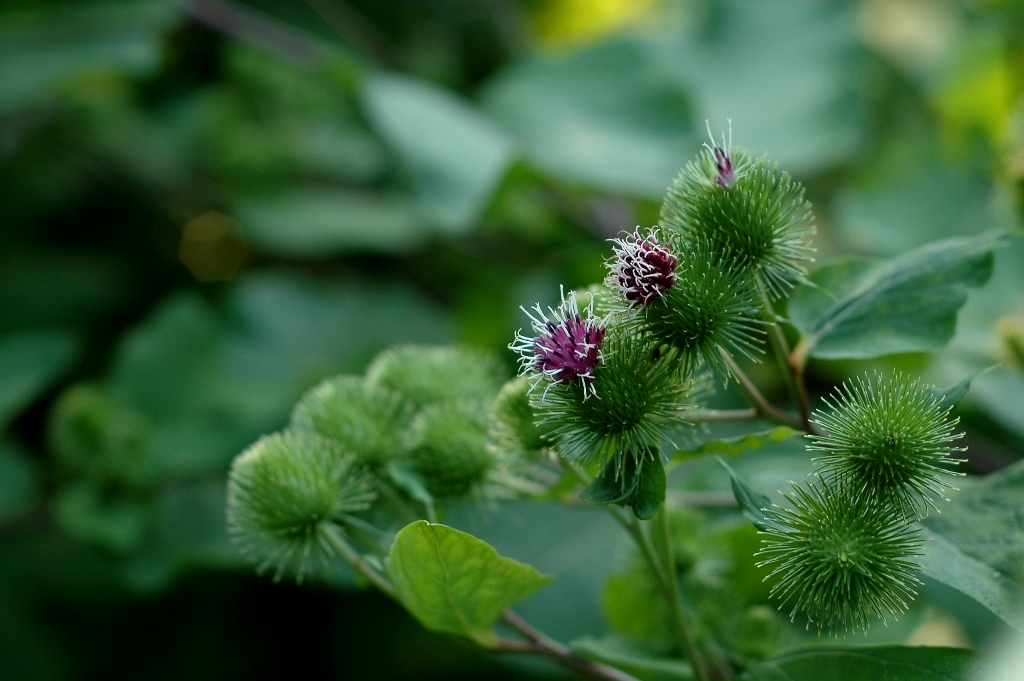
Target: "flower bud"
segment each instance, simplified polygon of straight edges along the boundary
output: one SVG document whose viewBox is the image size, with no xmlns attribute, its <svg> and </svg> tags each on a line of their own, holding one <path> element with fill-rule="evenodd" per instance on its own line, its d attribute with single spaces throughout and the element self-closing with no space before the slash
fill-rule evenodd
<svg viewBox="0 0 1024 681">
<path fill-rule="evenodd" d="M 617 456 L 640 456 L 643 452 L 659 451 L 662 444 L 667 441 L 671 430 L 678 426 L 680 416 L 689 406 L 686 402 L 691 382 L 681 380 L 675 368 L 663 357 L 659 357 L 650 343 L 636 332 L 635 327 L 620 322 L 608 327 L 602 347 L 603 361 L 596 365 L 589 381 L 551 382 L 541 391 L 536 389 L 531 396 L 531 403 L 542 425 L 551 426 L 550 436 L 557 450 L 567 456 L 587 460 L 604 460 Z"/>
<path fill-rule="evenodd" d="M 374 385 L 357 376 L 340 376 L 326 380 L 307 392 L 293 410 L 290 427 L 294 431 L 312 432 L 336 441 L 343 451 L 354 454 L 357 463 L 376 468 L 398 455 L 402 447 L 401 433 L 408 426 L 412 415 L 400 396 L 380 385 Z"/>
<path fill-rule="evenodd" d="M 626 299 L 626 305 L 635 308 L 632 318 L 655 343 L 675 349 L 675 356 L 682 364 L 685 373 L 691 372 L 705 362 L 722 376 L 729 376 L 728 359 L 738 353 L 753 359 L 760 351 L 764 322 L 758 319 L 759 303 L 756 292 L 738 266 L 718 259 L 707 241 L 700 239 L 685 245 L 676 245 L 677 239 L 670 239 L 667 251 L 675 264 L 672 286 L 664 289 L 646 305 L 634 306 Z"/>
<path fill-rule="evenodd" d="M 406 457 L 420 474 L 429 492 L 437 498 L 451 498 L 465 496 L 482 486 L 495 463 L 495 458 L 486 445 L 487 422 L 486 414 L 480 405 L 466 401 L 429 405 L 418 413 L 412 424 Z"/>
<path fill-rule="evenodd" d="M 922 514 L 930 506 L 934 507 L 933 495 L 944 498 L 943 488 L 950 489 L 946 476 L 957 474 L 945 468 L 961 461 L 950 456 L 951 452 L 964 450 L 951 446 L 963 433 L 953 433 L 958 420 L 949 418 L 950 407 L 944 407 L 935 397 L 931 387 L 901 375 L 885 379 L 877 373 L 873 379 L 867 376 L 845 384 L 825 402 L 831 409 L 827 412 L 816 412 L 813 420 L 826 435 L 809 436 L 812 442 L 807 448 L 827 453 L 814 460 L 820 465 L 822 474 L 834 478 L 875 502 L 891 506 L 895 511 L 908 517 Z"/>
<path fill-rule="evenodd" d="M 905 612 L 916 594 L 914 587 L 920 583 L 915 574 L 921 567 L 910 559 L 921 554 L 921 534 L 890 509 L 853 490 L 823 481 L 808 486 L 793 484 L 792 495 L 784 495 L 792 508 L 775 507 L 770 510 L 771 528 L 764 532 L 763 547 L 756 555 L 765 559 L 756 565 L 774 568 L 768 578 L 778 577 L 778 582 L 770 592 L 782 600 L 781 608 L 791 602 L 791 620 L 801 611 L 820 631 L 865 630 L 873 617 L 896 616 Z"/>
<path fill-rule="evenodd" d="M 499 393 L 494 404 L 488 430 L 488 443 L 499 459 L 512 463 L 523 461 L 536 460 L 542 451 L 551 444 L 546 437 L 551 427 L 536 424 L 537 416 L 529 401 L 529 382 L 521 377 L 508 382 Z"/>
<path fill-rule="evenodd" d="M 703 149 L 696 161 L 688 164 L 669 189 L 661 211 L 661 224 L 686 236 L 687 240 L 700 239 L 708 242 L 714 254 L 726 261 L 741 263 L 756 276 L 773 296 L 779 297 L 805 278 L 807 264 L 813 261 L 810 240 L 815 231 L 810 205 L 804 198 L 802 186 L 764 158 L 751 158 L 745 150 L 714 146 Z"/>
<path fill-rule="evenodd" d="M 404 345 L 391 348 L 378 355 L 367 370 L 366 375 L 369 385 L 382 386 L 398 394 L 416 411 L 430 404 L 462 399 L 486 402 L 492 400 L 503 385 L 506 375 L 498 359 L 490 353 L 465 347 Z"/>
<path fill-rule="evenodd" d="M 520 354 L 521 374 L 529 378 L 533 386 L 545 381 L 548 385 L 563 384 L 575 384 L 579 386 L 583 398 L 594 395 L 594 371 L 603 359 L 602 346 L 606 331 L 606 320 L 598 318 L 593 313 L 594 295 L 581 314 L 578 306 L 576 292 L 570 292 L 567 298 L 562 291 L 562 304 L 556 309 L 550 308 L 546 314 L 538 304 L 534 308 L 534 314 L 522 308 L 531 321 L 531 326 L 535 335 L 527 336 L 517 331 L 515 342 L 508 347 Z"/>
<path fill-rule="evenodd" d="M 229 531 L 247 556 L 256 563 L 259 571 L 273 569 L 276 581 L 286 573 L 294 574 L 300 583 L 307 573 L 325 571 L 333 551 L 329 535 L 342 532 L 336 522 L 341 515 L 366 510 L 374 498 L 369 475 L 355 466 L 354 456 L 345 454 L 337 442 L 311 433 L 286 432 L 262 437 L 234 460 L 229 477 L 227 518 Z"/>
</svg>

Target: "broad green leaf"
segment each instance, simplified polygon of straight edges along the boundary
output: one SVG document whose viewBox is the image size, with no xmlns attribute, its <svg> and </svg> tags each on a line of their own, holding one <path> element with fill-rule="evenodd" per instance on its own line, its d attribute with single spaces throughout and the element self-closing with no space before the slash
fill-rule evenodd
<svg viewBox="0 0 1024 681">
<path fill-rule="evenodd" d="M 926 543 L 925 574 L 965 593 L 984 605 L 1005 621 L 1024 632 L 1024 463 L 1018 463 L 1008 468 L 980 479 L 970 477 L 959 482 L 960 490 L 951 493 L 952 502 L 941 505 L 941 513 L 931 515 L 922 521 L 931 540 Z"/>
<path fill-rule="evenodd" d="M 514 145 L 509 137 L 475 108 L 446 91 L 424 81 L 397 75 L 377 74 L 365 79 L 362 95 L 365 110 L 372 123 L 405 164 L 414 182 L 420 208 L 429 225 L 450 233 L 462 232 L 473 224 L 485 207 L 513 158 Z"/>
<path fill-rule="evenodd" d="M 944 157 L 938 143 L 931 139 L 914 139 L 914 135 L 901 132 L 882 145 L 878 159 L 859 173 L 860 177 L 840 189 L 836 201 L 837 228 L 847 244 L 858 252 L 887 256 L 903 253 L 937 239 L 978 234 L 992 227 L 996 218 L 993 209 L 993 188 L 984 154 L 976 153 L 952 161 Z"/>
<path fill-rule="evenodd" d="M 530 566 L 499 555 L 491 545 L 468 534 L 443 525 L 429 523 L 421 520 L 406 526 L 397 535 L 385 562 L 386 568 L 402 604 L 428 629 L 468 637 L 485 646 L 493 645 L 496 637 L 491 628 L 504 609 L 524 599 L 548 583 L 551 579 Z"/>
<path fill-rule="evenodd" d="M 171 2 L 157 0 L 148 2 L 76 3 L 37 11 L 7 12 L 0 16 L 0 113 L 31 102 L 50 89 L 56 88 L 83 72 L 115 67 L 140 75 L 151 72 L 160 65 L 163 32 L 178 20 L 182 11 Z"/>
<path fill-rule="evenodd" d="M 726 469 L 730 475 L 732 488 L 734 495 L 743 515 L 749 519 L 760 530 L 768 529 L 773 524 L 764 510 L 771 508 L 771 502 L 768 497 L 757 492 L 748 486 L 742 479 L 725 461 L 719 457 L 719 461 Z"/>
<path fill-rule="evenodd" d="M 1008 624 L 1019 631 L 1024 632 L 1024 586 L 1011 580 L 1000 571 L 966 554 L 945 538 L 925 528 L 923 534 L 928 540 L 924 548 L 925 554 L 917 559 L 922 566 L 926 575 L 958 590 L 982 604 Z"/>
<path fill-rule="evenodd" d="M 660 199 L 683 163 L 699 145 L 693 126 L 690 100 L 686 87 L 667 74 L 646 43 L 636 40 L 621 40 L 566 55 L 535 55 L 509 66 L 483 89 L 484 109 L 521 140 L 532 162 L 558 178 L 617 192 Z"/>
<path fill-rule="evenodd" d="M 665 469 L 660 460 L 647 461 L 640 472 L 638 485 L 629 503 L 635 516 L 639 519 L 646 520 L 654 517 L 660 506 L 664 503 L 666 491 L 666 476 Z"/>
<path fill-rule="evenodd" d="M 971 650 L 953 648 L 886 646 L 846 649 L 813 649 L 789 653 L 750 667 L 736 681 L 823 681 L 827 680 L 858 681 L 879 681 L 885 679 L 904 681 L 980 681 L 991 677 L 973 677 L 978 658 Z M 991 676 L 992 681 L 999 677 Z"/>
<path fill-rule="evenodd" d="M 148 521 L 148 510 L 143 503 L 132 499 L 104 499 L 90 483 L 83 482 L 71 485 L 59 491 L 53 500 L 53 516 L 57 525 L 63 532 L 80 541 L 99 546 L 116 553 L 127 554 L 138 548 L 144 539 Z"/>
<path fill-rule="evenodd" d="M 611 665 L 628 672 L 641 679 L 653 681 L 688 681 L 693 678 L 693 672 L 688 662 L 656 655 L 631 639 L 613 634 L 600 637 L 586 636 L 571 642 L 569 646 L 575 653 L 584 657 Z"/>
<path fill-rule="evenodd" d="M 401 253 L 416 247 L 421 243 L 425 233 L 419 228 L 414 204 L 402 196 L 296 188 L 285 192 L 239 199 L 234 206 L 233 214 L 242 226 L 246 239 L 259 249 L 275 254 L 293 257 L 324 257 L 343 253 L 362 252 Z"/>
<path fill-rule="evenodd" d="M 996 368 L 997 364 L 975 372 L 971 375 L 955 384 L 944 388 L 936 388 L 932 391 L 936 400 L 943 402 L 945 407 L 958 405 L 970 388 L 972 380 Z"/>
<path fill-rule="evenodd" d="M 855 154 L 863 134 L 864 118 L 854 83 L 866 56 L 859 38 L 855 8 L 844 4 L 766 3 L 725 0 L 716 5 L 714 20 L 696 22 L 678 38 L 651 42 L 663 73 L 669 74 L 693 96 L 693 117 L 701 143 L 706 139 L 703 121 L 708 120 L 716 135 L 727 128 L 727 119 L 733 120 L 735 144 L 767 155 L 790 173 L 802 176 L 842 162 Z"/>
<path fill-rule="evenodd" d="M 864 261 L 846 260 L 821 268 L 810 276 L 816 287 L 805 286 L 795 291 L 789 303 L 789 317 L 803 335 L 796 352 L 824 359 L 862 359 L 897 353 L 935 349 L 947 343 L 955 332 L 957 313 L 966 300 L 969 290 L 984 285 L 992 272 L 993 250 L 1009 241 L 1005 233 L 990 233 L 971 238 L 955 238 L 933 243 L 893 259 L 873 264 Z"/>
<path fill-rule="evenodd" d="M 670 461 L 666 468 L 670 469 L 686 461 L 706 455 L 719 454 L 733 458 L 751 449 L 757 449 L 768 442 L 780 442 L 796 435 L 801 435 L 801 431 L 785 426 L 779 426 L 769 430 L 749 433 L 731 438 L 712 439 L 695 448 L 686 450 L 678 450 L 673 453 Z"/>
<path fill-rule="evenodd" d="M 47 389 L 68 368 L 79 354 L 79 342 L 72 333 L 57 331 L 29 331 L 0 338 L 0 431 L 21 411 L 28 406 Z"/>
</svg>

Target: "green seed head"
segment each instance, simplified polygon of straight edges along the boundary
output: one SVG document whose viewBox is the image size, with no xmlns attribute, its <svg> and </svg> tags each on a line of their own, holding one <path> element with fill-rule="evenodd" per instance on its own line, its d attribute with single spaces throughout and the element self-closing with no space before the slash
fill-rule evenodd
<svg viewBox="0 0 1024 681">
<path fill-rule="evenodd" d="M 629 324 L 615 323 L 608 328 L 602 349 L 604 360 L 593 370 L 592 395 L 578 382 L 549 384 L 544 390 L 536 389 L 531 394 L 531 403 L 538 416 L 539 424 L 551 426 L 551 438 L 562 455 L 585 460 L 603 460 L 628 452 L 658 451 L 662 443 L 667 441 L 671 430 L 679 425 L 682 413 L 688 408 L 689 381 L 681 381 L 676 368 Z"/>
<path fill-rule="evenodd" d="M 338 442 L 342 449 L 355 455 L 357 463 L 377 468 L 396 456 L 401 448 L 401 434 L 411 419 L 410 410 L 399 395 L 380 385 L 373 385 L 356 376 L 339 376 L 323 382 L 308 392 L 296 406 L 292 414 L 290 428 L 295 431 L 313 432 Z"/>
<path fill-rule="evenodd" d="M 342 514 L 366 510 L 374 498 L 369 475 L 354 465 L 354 457 L 345 454 L 337 442 L 311 433 L 286 432 L 261 438 L 235 459 L 229 476 L 227 514 L 229 531 L 248 557 L 256 563 L 259 571 L 272 569 L 277 580 L 286 573 L 293 574 L 300 583 L 307 573 L 325 571 L 333 552 L 328 535 L 342 532 L 335 522 Z"/>
<path fill-rule="evenodd" d="M 550 445 L 546 437 L 551 428 L 536 425 L 536 413 L 529 403 L 530 382 L 526 378 L 520 377 L 505 384 L 494 403 L 488 429 L 488 441 L 492 450 L 498 458 L 512 464 L 523 461 L 536 460 L 544 449 Z"/>
<path fill-rule="evenodd" d="M 406 457 L 421 475 L 428 490 L 435 497 L 452 498 L 465 496 L 480 488 L 495 465 L 495 458 L 487 445 L 487 420 L 485 412 L 475 403 L 462 401 L 427 406 L 413 420 Z"/>
<path fill-rule="evenodd" d="M 809 240 L 815 231 L 810 205 L 803 197 L 803 187 L 763 158 L 751 158 L 745 150 L 737 149 L 726 152 L 717 148 L 703 150 L 696 161 L 690 162 L 669 189 L 661 213 L 661 225 L 678 231 L 690 240 L 701 239 L 709 244 L 712 252 L 725 260 L 743 263 L 775 297 L 779 297 L 805 278 L 807 264 L 813 261 Z M 720 153 L 726 153 L 732 168 L 731 183 L 722 180 Z"/>
<path fill-rule="evenodd" d="M 461 399 L 476 400 L 482 402 L 492 400 L 503 385 L 506 375 L 497 358 L 490 353 L 463 347 L 406 345 L 392 348 L 379 354 L 367 370 L 367 381 L 372 385 L 385 387 L 402 396 L 411 407 L 417 410 L 430 404 Z"/>
<path fill-rule="evenodd" d="M 791 603 L 790 619 L 802 612 L 821 632 L 856 631 L 867 629 L 874 617 L 896 616 L 905 612 L 916 594 L 914 587 L 921 582 L 914 575 L 921 567 L 910 559 L 920 554 L 921 542 L 919 534 L 899 515 L 850 489 L 832 485 L 823 480 L 809 486 L 794 484 L 792 494 L 785 496 L 792 508 L 773 507 L 770 511 L 773 527 L 764 533 L 763 548 L 755 555 L 764 559 L 757 566 L 770 566 L 773 570 L 768 578 L 777 577 L 778 581 L 771 593 L 782 601 L 779 609 Z"/>
<path fill-rule="evenodd" d="M 764 323 L 757 318 L 759 307 L 756 291 L 739 268 L 719 260 L 708 241 L 698 238 L 688 245 L 675 245 L 678 261 L 675 271 L 675 284 L 645 306 L 636 309 L 634 318 L 643 331 L 659 344 L 675 349 L 674 357 L 679 359 L 686 372 L 691 372 L 703 363 L 709 365 L 721 376 L 729 376 L 727 359 L 738 353 L 753 358 L 760 353 Z"/>
<path fill-rule="evenodd" d="M 886 504 L 907 517 L 918 516 L 934 505 L 933 496 L 944 498 L 943 489 L 951 489 L 946 477 L 957 474 L 945 468 L 961 461 L 950 456 L 951 452 L 964 450 L 951 445 L 963 435 L 953 431 L 958 419 L 949 418 L 950 407 L 944 407 L 935 398 L 931 387 L 901 375 L 888 378 L 877 375 L 844 384 L 827 403 L 832 408 L 827 412 L 816 412 L 814 421 L 826 436 L 812 436 L 808 449 L 826 452 L 825 456 L 816 459 L 823 475 L 835 478 L 876 502 Z"/>
</svg>

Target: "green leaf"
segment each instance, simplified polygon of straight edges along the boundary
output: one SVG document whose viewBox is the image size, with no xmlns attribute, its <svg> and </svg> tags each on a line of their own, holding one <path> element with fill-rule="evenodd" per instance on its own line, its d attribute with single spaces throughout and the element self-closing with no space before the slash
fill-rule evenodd
<svg viewBox="0 0 1024 681">
<path fill-rule="evenodd" d="M 29 331 L 0 339 L 0 430 L 6 427 L 21 410 L 28 406 L 66 370 L 77 357 L 80 349 L 77 338 L 68 332 L 50 331 Z"/>
<path fill-rule="evenodd" d="M 940 535 L 924 528 L 923 533 L 928 540 L 924 548 L 925 554 L 917 559 L 927 576 L 956 589 L 976 600 L 1018 631 L 1024 632 L 1024 587 L 1012 581 L 993 567 L 971 557 Z"/>
<path fill-rule="evenodd" d="M 719 461 L 726 469 L 730 475 L 732 488 L 735 497 L 743 515 L 749 519 L 759 530 L 768 530 L 773 524 L 764 510 L 771 507 L 771 502 L 768 497 L 757 492 L 748 486 L 732 468 L 720 456 Z"/>
<path fill-rule="evenodd" d="M 816 287 L 806 286 L 795 291 L 789 303 L 789 317 L 802 334 L 798 352 L 825 359 L 863 359 L 890 354 L 934 349 L 945 345 L 955 333 L 957 313 L 966 300 L 969 289 L 983 285 L 991 275 L 994 249 L 1005 245 L 1009 237 L 1005 233 L 997 232 L 970 238 L 955 238 L 933 243 L 893 259 L 873 264 L 865 261 L 846 260 L 820 268 L 810 276 Z"/>
<path fill-rule="evenodd" d="M 635 516 L 639 519 L 646 520 L 653 518 L 664 501 L 666 492 L 666 473 L 660 459 L 656 457 L 655 461 L 646 461 L 639 476 L 639 483 L 629 503 Z"/>
<path fill-rule="evenodd" d="M 367 115 L 384 138 L 405 163 L 414 181 L 420 207 L 429 225 L 451 233 L 461 232 L 471 226 L 485 207 L 513 158 L 514 145 L 510 138 L 477 110 L 448 92 L 424 81 L 391 74 L 377 74 L 366 79 L 362 96 Z"/>
<path fill-rule="evenodd" d="M 557 177 L 607 190 L 660 200 L 682 163 L 699 145 L 693 130 L 689 98 L 685 86 L 671 78 L 659 67 L 658 60 L 643 41 L 623 40 L 600 45 L 567 55 L 536 55 L 507 67 L 483 91 L 484 108 L 522 141 L 533 163 Z"/>
<path fill-rule="evenodd" d="M 945 403 L 945 406 L 954 406 L 958 404 L 966 394 L 970 388 L 972 380 L 995 369 L 998 365 L 993 365 L 984 369 L 975 372 L 966 378 L 955 384 L 944 388 L 934 388 L 933 393 L 936 400 Z"/>
<path fill-rule="evenodd" d="M 768 443 L 780 442 L 796 435 L 800 435 L 803 432 L 786 426 L 779 426 L 769 430 L 749 433 L 731 438 L 712 439 L 693 449 L 683 450 L 678 450 L 672 454 L 671 460 L 666 468 L 670 469 L 689 460 L 708 455 L 719 454 L 733 458 L 749 450 L 756 449 Z"/>
<path fill-rule="evenodd" d="M 1013 627 L 1024 632 L 1024 463 L 1018 463 L 1008 468 L 980 479 L 968 478 L 960 482 L 960 490 L 951 494 L 952 502 L 942 505 L 942 513 L 929 516 L 922 521 L 930 540 L 925 545 L 926 555 L 922 561 L 927 575 L 959 590 L 975 599 Z"/>
<path fill-rule="evenodd" d="M 270 253 L 292 257 L 322 257 L 352 252 L 401 253 L 416 247 L 422 242 L 425 233 L 419 227 L 413 202 L 403 196 L 319 189 L 294 188 L 289 190 L 264 196 L 243 197 L 235 203 L 233 214 L 241 225 L 248 241 L 258 248 Z"/>
<path fill-rule="evenodd" d="M 24 452 L 0 439 L 0 522 L 17 516 L 29 510 L 39 497 L 40 487 L 39 472 L 34 461 Z"/>
<path fill-rule="evenodd" d="M 586 636 L 572 641 L 568 646 L 578 655 L 614 666 L 642 679 L 654 681 L 688 681 L 693 678 L 692 667 L 685 661 L 660 656 L 653 653 L 632 639 L 612 634 L 600 637 Z"/>
<path fill-rule="evenodd" d="M 583 491 L 579 497 L 584 501 L 595 504 L 616 504 L 623 505 L 633 496 L 640 483 L 632 457 L 627 457 L 620 471 L 617 460 L 613 457 L 609 459 L 599 474 Z"/>
<path fill-rule="evenodd" d="M 967 681 L 968 675 L 974 671 L 977 658 L 972 651 L 953 648 L 887 646 L 871 648 L 815 649 L 790 653 L 750 667 L 736 681 L 818 681 L 838 679 L 845 681 L 878 681 L 884 679 L 904 681 Z"/>
<path fill-rule="evenodd" d="M 499 555 L 491 545 L 468 534 L 443 525 L 429 523 L 421 520 L 406 526 L 397 535 L 385 562 L 386 568 L 401 602 L 427 629 L 469 637 L 484 646 L 493 645 L 496 639 L 491 627 L 504 609 L 524 599 L 548 583 L 551 578 L 540 573 L 533 567 Z"/>
<path fill-rule="evenodd" d="M 148 2 L 96 3 L 76 3 L 34 12 L 5 12 L 0 30 L 0 113 L 31 102 L 47 91 L 59 87 L 72 78 L 85 72 L 116 67 L 138 75 L 149 73 L 160 65 L 163 33 L 178 20 L 182 11 L 172 3 L 157 0 Z"/>
<path fill-rule="evenodd" d="M 430 518 L 434 517 L 434 498 L 428 490 L 420 473 L 408 464 L 400 461 L 390 461 L 387 467 L 388 477 L 395 486 L 406 493 L 413 499 L 423 504 Z"/>
</svg>

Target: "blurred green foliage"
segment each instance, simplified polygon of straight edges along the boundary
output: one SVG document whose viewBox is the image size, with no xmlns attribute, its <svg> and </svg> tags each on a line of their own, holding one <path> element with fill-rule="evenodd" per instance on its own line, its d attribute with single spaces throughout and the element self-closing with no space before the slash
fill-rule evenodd
<svg viewBox="0 0 1024 681">
<path fill-rule="evenodd" d="M 12 0 L 0 9 L 0 465 L 0 675 L 7 679 L 96 678 L 278 678 L 299 654 L 322 676 L 369 679 L 514 677 L 528 669 L 497 665 L 458 640 L 428 633 L 379 596 L 338 590 L 302 592 L 253 579 L 224 530 L 224 477 L 232 457 L 260 435 L 283 427 L 297 398 L 327 375 L 362 372 L 377 351 L 394 343 L 455 341 L 497 352 L 512 370 L 506 345 L 523 321 L 518 305 L 556 300 L 558 281 L 574 287 L 600 279 L 607 237 L 655 221 L 665 187 L 703 141 L 705 118 L 718 131 L 732 118 L 736 144 L 767 154 L 807 185 L 819 225 L 819 260 L 841 254 L 892 256 L 935 239 L 1019 226 L 1024 210 L 1024 11 L 1016 0 L 657 1 L 281 0 L 115 0 L 71 2 Z M 646 670 L 662 642 L 630 624 L 642 585 L 612 530 L 589 512 L 513 506 L 454 509 L 448 518 L 557 579 L 521 609 L 540 627 L 606 656 L 627 656 Z M 1024 333 L 1024 246 L 998 251 L 991 284 L 970 294 L 951 345 L 932 359 L 909 353 L 882 360 L 946 386 L 998 361 L 1001 367 L 977 378 L 962 405 L 972 473 L 1000 469 L 1024 453 Z M 735 556 L 754 551 L 748 537 L 717 512 L 709 526 L 680 515 L 681 552 L 699 539 L 723 553 L 680 556 L 692 584 L 743 605 L 740 623 L 698 614 L 709 641 L 728 632 L 730 646 L 756 661 L 780 625 L 759 584 Z M 785 441 L 739 456 L 735 466 L 759 489 L 776 489 L 808 466 Z M 693 460 L 669 476 L 669 494 L 685 500 L 729 489 L 722 472 Z M 822 358 L 811 362 L 808 377 L 816 393 L 871 364 Z M 954 615 L 978 642 L 992 622 L 935 588 L 930 602 Z M 984 503 L 1002 504 L 1006 495 L 995 486 L 973 489 Z M 679 442 L 695 450 L 706 439 L 734 435 L 724 428 Z M 605 641 L 606 628 L 642 639 Z M 953 534 L 965 509 L 944 520 Z M 985 545 L 1010 561 L 1013 549 Z M 751 370 L 770 384 L 770 367 Z"/>
</svg>

